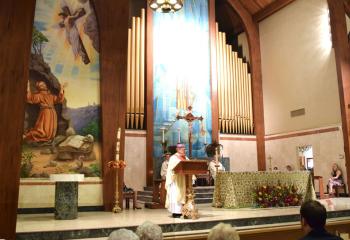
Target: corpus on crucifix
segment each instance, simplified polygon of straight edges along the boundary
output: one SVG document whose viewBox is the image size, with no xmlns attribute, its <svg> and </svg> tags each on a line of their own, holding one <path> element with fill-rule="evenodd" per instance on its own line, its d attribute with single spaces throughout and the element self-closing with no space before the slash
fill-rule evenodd
<svg viewBox="0 0 350 240">
<path fill-rule="evenodd" d="M 192 158 L 192 143 L 193 121 L 199 120 L 197 121 L 203 121 L 203 116 L 197 117 L 192 114 L 192 106 L 188 106 L 188 110 L 186 115 L 182 116 L 181 115 L 177 115 L 176 118 L 178 120 L 182 119 L 186 121 L 188 124 L 189 131 L 188 135 L 189 143 L 189 158 Z"/>
</svg>

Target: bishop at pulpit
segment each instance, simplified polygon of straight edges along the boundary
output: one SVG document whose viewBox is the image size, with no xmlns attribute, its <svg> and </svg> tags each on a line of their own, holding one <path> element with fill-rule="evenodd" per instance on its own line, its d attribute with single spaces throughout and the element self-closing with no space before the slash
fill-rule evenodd
<svg viewBox="0 0 350 240">
<path fill-rule="evenodd" d="M 193 199 L 192 186 L 192 174 L 199 174 L 203 173 L 207 171 L 207 166 L 206 162 L 202 161 L 189 161 L 185 154 L 185 145 L 181 144 L 177 144 L 177 152 L 170 158 L 168 167 L 167 171 L 165 187 L 167 191 L 165 207 L 171 212 L 174 218 L 184 216 L 192 218 L 197 218 L 198 216 L 194 203 Z M 186 190 L 188 195 L 186 200 Z"/>
</svg>

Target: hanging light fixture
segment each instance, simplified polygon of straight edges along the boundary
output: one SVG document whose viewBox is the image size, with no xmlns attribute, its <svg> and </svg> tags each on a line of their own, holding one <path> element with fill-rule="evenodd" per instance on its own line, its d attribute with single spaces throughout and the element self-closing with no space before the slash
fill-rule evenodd
<svg viewBox="0 0 350 240">
<path fill-rule="evenodd" d="M 160 12 L 167 13 L 171 12 L 175 12 L 179 10 L 183 7 L 183 4 L 184 0 L 150 0 L 149 3 L 150 8 L 155 11 Z"/>
</svg>

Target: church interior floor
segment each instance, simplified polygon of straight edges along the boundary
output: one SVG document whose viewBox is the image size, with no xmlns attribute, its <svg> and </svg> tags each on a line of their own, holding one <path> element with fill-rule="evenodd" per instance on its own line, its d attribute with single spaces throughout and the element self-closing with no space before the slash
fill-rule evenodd
<svg viewBox="0 0 350 240">
<path fill-rule="evenodd" d="M 231 223 L 239 227 L 253 227 L 257 225 L 297 222 L 299 218 L 299 207 L 260 209 L 252 208 L 230 209 L 214 208 L 209 204 L 198 204 L 200 218 L 196 220 L 186 219 L 174 219 L 166 209 L 148 209 L 144 208 L 139 210 L 124 210 L 122 213 L 114 214 L 110 212 L 79 212 L 78 218 L 74 220 L 55 220 L 53 214 L 20 214 L 17 218 L 17 239 L 45 239 L 42 233 L 59 232 L 67 233 L 65 237 L 59 239 L 81 239 L 85 238 L 101 240 L 105 238 L 97 238 L 108 236 L 108 233 L 115 229 L 127 227 L 132 230 L 147 220 L 153 222 L 162 226 L 164 232 L 170 232 L 209 229 L 220 221 Z M 345 217 L 350 219 L 350 198 L 334 198 L 319 200 L 326 206 L 327 210 L 334 213 L 331 218 Z M 37 234 L 37 238 L 28 238 L 32 237 Z"/>
</svg>

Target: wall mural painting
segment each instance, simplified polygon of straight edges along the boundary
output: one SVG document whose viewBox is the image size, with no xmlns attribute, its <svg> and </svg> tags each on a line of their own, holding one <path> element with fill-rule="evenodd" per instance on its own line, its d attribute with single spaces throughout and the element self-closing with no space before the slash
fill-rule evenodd
<svg viewBox="0 0 350 240">
<path fill-rule="evenodd" d="M 201 158 L 205 157 L 205 144 L 211 143 L 212 127 L 210 88 L 210 53 L 208 7 L 208 0 L 190 0 L 184 2 L 184 7 L 180 11 L 170 14 L 158 13 L 154 13 L 153 18 L 153 24 L 154 88 L 154 141 L 153 150 L 155 175 L 158 175 L 162 159 L 163 149 L 162 145 L 172 146 L 177 144 L 179 141 L 186 144 L 187 156 L 189 153 L 189 139 L 190 131 L 192 131 L 191 141 L 193 158 Z M 198 118 L 203 117 L 202 121 L 198 120 L 194 120 L 190 126 L 184 118 L 188 113 Z"/>
<path fill-rule="evenodd" d="M 81 173 L 88 177 L 101 177 L 101 165 L 100 116 L 99 45 L 98 30 L 95 12 L 89 0 L 37 0 L 32 39 L 32 49 L 30 58 L 29 77 L 28 82 L 22 151 L 21 178 L 48 178 L 50 174 L 59 173 Z"/>
</svg>

